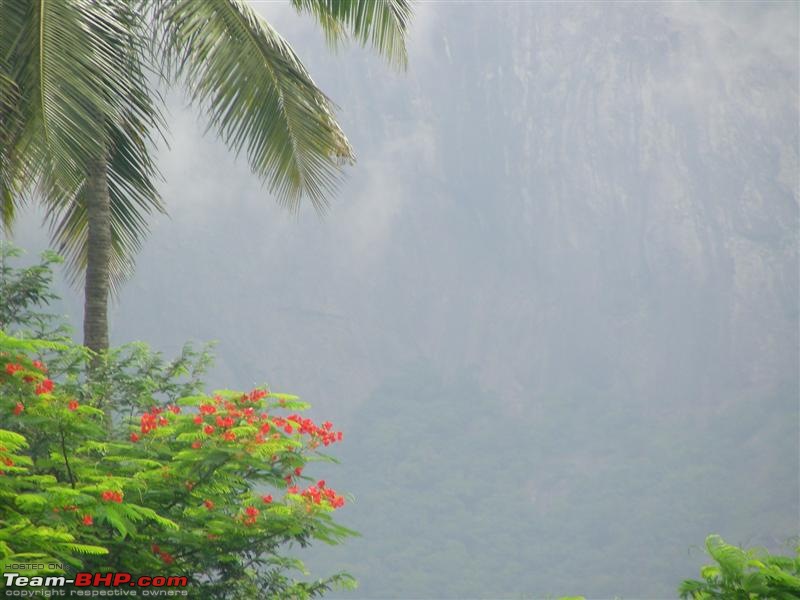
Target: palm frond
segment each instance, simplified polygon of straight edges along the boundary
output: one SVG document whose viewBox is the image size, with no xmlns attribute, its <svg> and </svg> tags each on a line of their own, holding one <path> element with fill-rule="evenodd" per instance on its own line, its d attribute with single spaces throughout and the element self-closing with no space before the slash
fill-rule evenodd
<svg viewBox="0 0 800 600">
<path fill-rule="evenodd" d="M 103 93 L 101 75 L 110 62 L 102 51 L 104 46 L 93 32 L 90 19 L 101 17 L 104 10 L 98 10 L 96 16 L 87 14 L 87 6 L 71 2 L 43 2 L 32 2 L 27 30 L 13 50 L 12 59 L 17 65 L 16 81 L 26 96 L 28 111 L 26 123 L 29 147 L 46 156 L 46 187 L 54 194 L 68 194 L 79 187 L 86 175 L 86 166 L 92 158 L 101 155 L 104 139 L 103 118 L 111 112 L 111 107 Z"/>
<path fill-rule="evenodd" d="M 26 159 L 29 155 L 20 153 L 18 149 L 25 122 L 21 90 L 15 79 L 16 75 L 14 66 L 10 59 L 21 38 L 26 32 L 26 26 L 29 22 L 30 6 L 25 3 L 11 2 L 0 0 L 0 220 L 5 231 L 10 232 L 18 204 L 22 203 L 23 198 L 22 189 L 28 176 L 36 174 L 28 173 Z"/>
<path fill-rule="evenodd" d="M 146 213 L 162 209 L 154 184 L 159 174 L 150 157 L 152 132 L 166 128 L 156 100 L 152 97 L 142 62 L 147 26 L 142 15 L 131 9 L 127 0 L 105 0 L 99 3 L 62 0 L 33 2 L 1 2 L 0 7 L 0 142 L 0 208 L 7 225 L 13 218 L 14 209 L 34 181 L 46 209 L 55 242 L 67 253 L 71 274 L 76 283 L 85 260 L 86 223 L 82 195 L 90 165 L 100 156 L 109 156 L 109 183 L 112 206 L 114 249 L 112 276 L 117 284 L 131 268 L 131 258 L 147 231 Z"/>
<path fill-rule="evenodd" d="M 344 39 L 352 37 L 364 46 L 369 43 L 393 64 L 403 68 L 407 66 L 406 38 L 412 15 L 410 0 L 292 0 L 292 4 L 299 12 L 308 12 L 317 18 L 329 42 L 334 46 Z"/>
<path fill-rule="evenodd" d="M 157 20 L 163 28 L 161 41 L 163 53 L 175 72 L 187 85 L 191 99 L 208 112 L 209 124 L 236 153 L 244 151 L 253 171 L 265 180 L 282 205 L 296 211 L 303 196 L 307 197 L 319 212 L 327 207 L 327 195 L 337 186 L 342 162 L 353 159 L 352 148 L 334 118 L 332 103 L 317 87 L 292 49 L 273 29 L 246 4 L 238 0 L 179 0 L 174 2 L 162 1 L 156 11 Z"/>
<path fill-rule="evenodd" d="M 85 14 L 86 28 L 92 31 L 91 41 L 99 46 L 95 54 L 102 54 L 102 68 L 93 73 L 94 83 L 100 91 L 101 101 L 95 112 L 101 131 L 97 134 L 100 144 L 96 150 L 108 157 L 107 172 L 111 208 L 112 256 L 110 268 L 112 292 L 116 292 L 120 284 L 132 272 L 133 259 L 149 229 L 147 215 L 165 211 L 154 183 L 161 177 L 151 155 L 154 146 L 152 136 L 166 128 L 160 109 L 160 100 L 152 93 L 142 59 L 146 42 L 144 17 L 129 8 L 126 2 L 103 2 L 98 13 Z M 92 159 L 91 154 L 82 158 L 83 175 L 74 187 L 69 187 L 61 176 L 46 171 L 40 182 L 40 192 L 45 202 L 53 240 L 67 257 L 68 274 L 74 285 L 81 282 L 87 259 L 87 216 L 84 196 L 86 185 L 86 170 Z"/>
<path fill-rule="evenodd" d="M 120 286 L 133 273 L 133 260 L 149 230 L 149 216 L 155 213 L 165 213 L 164 207 L 154 183 L 160 176 L 147 148 L 148 142 L 116 127 L 110 134 L 110 144 L 108 178 L 111 212 L 112 255 L 110 268 L 112 293 L 118 293 Z M 58 249 L 67 259 L 67 267 L 70 283 L 77 286 L 81 283 L 87 261 L 87 250 L 86 246 L 88 219 L 84 197 L 85 186 L 82 186 L 71 200 L 49 204 L 46 218 L 50 224 L 52 237 Z"/>
<path fill-rule="evenodd" d="M 6 231 L 10 233 L 16 210 L 17 196 L 15 183 L 17 179 L 14 156 L 14 141 L 21 127 L 18 109 L 18 89 L 5 68 L 4 61 L 0 60 L 0 223 Z"/>
</svg>

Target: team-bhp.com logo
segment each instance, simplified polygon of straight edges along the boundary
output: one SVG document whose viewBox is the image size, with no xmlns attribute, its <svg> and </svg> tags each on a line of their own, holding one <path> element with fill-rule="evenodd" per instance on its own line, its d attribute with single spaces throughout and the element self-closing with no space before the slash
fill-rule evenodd
<svg viewBox="0 0 800 600">
<path fill-rule="evenodd" d="M 5 596 L 31 597 L 74 596 L 140 595 L 129 588 L 141 588 L 141 596 L 178 596 L 186 595 L 186 590 L 170 590 L 170 594 L 166 588 L 183 588 L 187 586 L 187 578 L 183 576 L 141 576 L 135 577 L 126 572 L 100 573 L 78 572 L 72 579 L 61 576 L 27 576 L 16 573 L 3 573 L 5 588 Z M 129 591 L 129 593 L 118 593 L 102 592 L 112 588 Z M 67 586 L 75 586 L 71 589 L 63 589 Z M 84 588 L 100 588 L 90 590 Z M 31 588 L 38 589 L 27 591 Z"/>
</svg>

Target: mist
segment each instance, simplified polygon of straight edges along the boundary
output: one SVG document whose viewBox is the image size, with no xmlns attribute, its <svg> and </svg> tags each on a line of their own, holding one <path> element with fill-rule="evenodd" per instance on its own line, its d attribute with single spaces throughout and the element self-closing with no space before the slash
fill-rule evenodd
<svg viewBox="0 0 800 600">
<path fill-rule="evenodd" d="M 346 432 L 336 465 L 318 469 L 351 497 L 340 519 L 363 536 L 340 546 L 301 551 L 315 575 L 347 569 L 361 584 L 342 598 L 522 598 L 579 594 L 595 598 L 668 598 L 707 561 L 702 549 L 706 535 L 717 532 L 730 542 L 785 552 L 800 533 L 800 380 L 798 376 L 798 115 L 800 10 L 796 3 L 565 3 L 441 1 L 417 4 L 409 45 L 409 69 L 399 73 L 368 49 L 350 46 L 331 53 L 316 26 L 281 3 L 254 4 L 293 45 L 320 86 L 339 106 L 338 116 L 358 156 L 323 217 L 307 205 L 295 216 L 280 209 L 245 164 L 227 151 L 177 92 L 167 90 L 171 138 L 158 152 L 168 216 L 155 217 L 132 276 L 116 300 L 110 318 L 113 345 L 141 339 L 170 356 L 188 340 L 217 342 L 209 386 L 241 389 L 266 382 L 275 390 L 297 393 Z M 15 229 L 14 241 L 33 255 L 48 244 L 40 213 L 32 205 Z M 62 309 L 80 332 L 82 294 L 61 281 Z"/>
</svg>

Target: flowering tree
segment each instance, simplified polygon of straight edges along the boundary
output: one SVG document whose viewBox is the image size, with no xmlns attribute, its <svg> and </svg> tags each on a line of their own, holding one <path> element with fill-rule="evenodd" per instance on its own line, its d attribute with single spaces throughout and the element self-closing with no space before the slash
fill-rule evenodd
<svg viewBox="0 0 800 600">
<path fill-rule="evenodd" d="M 331 514 L 346 501 L 324 481 L 309 478 L 304 472 L 309 461 L 334 460 L 322 452 L 343 437 L 330 422 L 319 424 L 299 414 L 308 406 L 291 395 L 274 393 L 265 387 L 242 393 L 222 390 L 209 396 L 199 392 L 198 372 L 207 356 L 190 353 L 168 365 L 139 346 L 110 353 L 89 381 L 84 377 L 91 358 L 84 348 L 70 343 L 25 339 L 0 332 L 0 559 L 5 563 L 39 563 L 45 568 L 24 575 L 55 573 L 65 570 L 114 571 L 151 575 L 184 575 L 194 596 L 208 598 L 277 597 L 312 597 L 338 584 L 351 585 L 353 580 L 345 573 L 312 582 L 297 581 L 288 574 L 293 569 L 305 570 L 301 562 L 283 555 L 290 544 L 306 545 L 316 540 L 334 544 L 355 533 L 335 523 Z M 47 568 L 49 563 L 64 563 L 65 569 Z"/>
</svg>

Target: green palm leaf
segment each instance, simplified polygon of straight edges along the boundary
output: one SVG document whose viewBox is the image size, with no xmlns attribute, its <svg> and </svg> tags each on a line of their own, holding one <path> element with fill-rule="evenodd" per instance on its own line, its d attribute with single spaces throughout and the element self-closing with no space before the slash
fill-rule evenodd
<svg viewBox="0 0 800 600">
<path fill-rule="evenodd" d="M 5 72 L 18 92 L 16 106 L 0 102 L 0 115 L 17 111 L 0 126 L 0 139 L 6 138 L 0 156 L 0 203 L 7 225 L 13 217 L 14 202 L 23 197 L 24 187 L 16 183 L 37 181 L 40 196 L 44 199 L 53 239 L 67 256 L 69 272 L 74 283 L 79 282 L 86 263 L 87 218 L 84 194 L 89 166 L 99 156 L 108 155 L 108 173 L 112 220 L 111 288 L 115 288 L 131 271 L 133 257 L 147 232 L 148 214 L 164 210 L 154 184 L 161 177 L 151 158 L 152 134 L 166 128 L 150 89 L 141 60 L 148 40 L 144 18 L 130 9 L 128 3 L 118 0 L 90 4 L 66 0 L 57 2 L 4 3 L 0 31 L 0 53 L 8 58 Z"/>
<path fill-rule="evenodd" d="M 236 153 L 244 151 L 254 172 L 266 180 L 270 191 L 276 194 L 280 203 L 295 211 L 302 196 L 307 196 L 318 211 L 327 207 L 327 196 L 336 186 L 342 161 L 353 159 L 352 148 L 332 115 L 333 105 L 315 84 L 292 49 L 269 24 L 244 3 L 237 0 L 179 0 L 161 4 L 158 14 L 164 27 L 162 45 L 171 66 L 188 87 L 191 99 L 205 109 L 209 117 L 209 124 Z"/>
<path fill-rule="evenodd" d="M 412 14 L 411 3 L 407 0 L 292 0 L 293 5 L 299 12 L 308 12 L 317 18 L 329 42 L 335 46 L 342 40 L 352 37 L 363 45 L 370 43 L 392 63 L 402 67 L 407 66 L 406 37 Z"/>
</svg>

